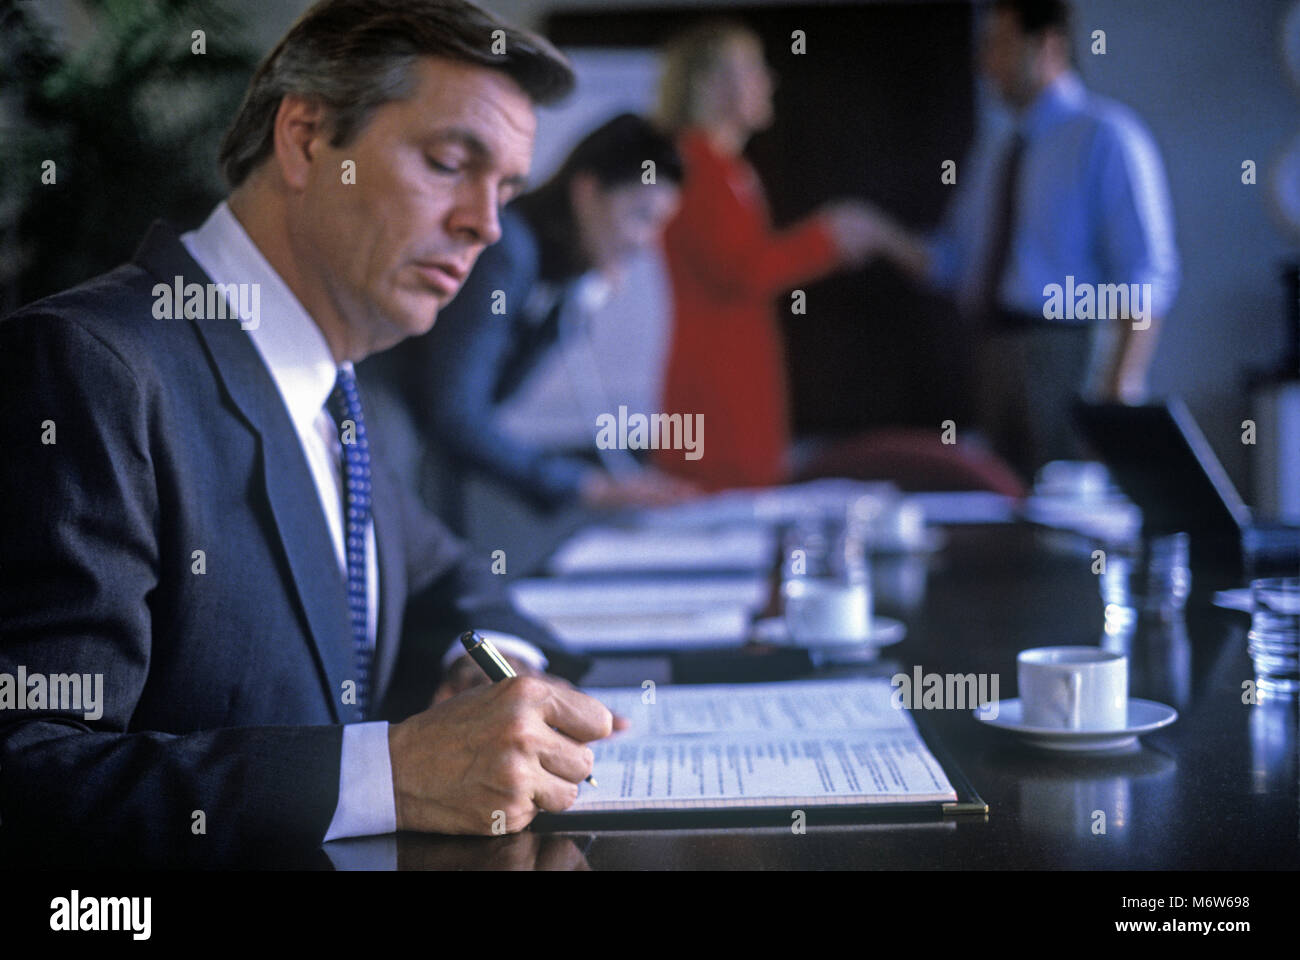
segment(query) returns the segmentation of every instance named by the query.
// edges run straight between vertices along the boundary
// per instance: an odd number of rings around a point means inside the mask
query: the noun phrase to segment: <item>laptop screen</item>
[[[1138,406],[1078,403],[1075,408],[1076,418],[1085,438],[1111,472],[1117,484],[1143,512],[1144,526],[1149,532],[1196,531],[1211,535],[1235,537],[1250,523],[1250,513],[1184,403],[1176,398],[1165,402]]]

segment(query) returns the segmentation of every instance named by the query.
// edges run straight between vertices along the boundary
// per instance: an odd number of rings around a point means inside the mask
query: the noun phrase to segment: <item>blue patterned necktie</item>
[[[326,405],[338,429],[342,452],[345,547],[347,566],[348,603],[354,647],[357,688],[357,705],[363,719],[368,712],[369,680],[371,654],[368,638],[366,555],[366,532],[371,518],[371,482],[369,450],[356,379],[351,370],[340,369],[335,386]]]

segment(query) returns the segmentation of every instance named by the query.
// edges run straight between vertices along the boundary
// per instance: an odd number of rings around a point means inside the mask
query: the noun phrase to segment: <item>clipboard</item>
[[[959,820],[963,822],[987,822],[989,808],[941,742],[922,711],[909,711],[926,746],[947,775],[957,797],[957,801],[927,801],[874,803],[846,805],[764,806],[720,808],[669,809],[559,813],[542,812],[536,816],[529,828],[535,832],[556,833],[614,831],[789,827],[794,809],[804,809],[807,824],[814,826],[925,823]]]

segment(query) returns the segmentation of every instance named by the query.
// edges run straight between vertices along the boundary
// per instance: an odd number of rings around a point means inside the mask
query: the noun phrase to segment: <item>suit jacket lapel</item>
[[[337,723],[359,720],[356,706],[342,703],[342,681],[354,676],[351,636],[344,581],[301,446],[278,391],[255,346],[236,320],[191,319],[231,400],[259,437],[264,484],[271,511],[309,636],[315,648],[325,694]],[[160,221],[153,223],[134,260],[161,281],[171,284],[178,275],[186,282],[207,283],[211,281],[190,256],[171,227]]]

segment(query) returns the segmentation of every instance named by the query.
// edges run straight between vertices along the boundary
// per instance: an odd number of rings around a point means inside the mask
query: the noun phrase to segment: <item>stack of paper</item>
[[[575,652],[596,653],[623,650],[650,651],[736,645],[744,642],[750,627],[751,617],[746,609],[738,608],[673,612],[566,615],[555,615],[544,619],[547,626]]]
[[[1016,500],[1011,497],[987,491],[947,491],[941,492],[914,493],[907,496],[908,501],[920,505],[928,524],[937,525],[1010,523],[1016,519]]]
[[[775,532],[766,528],[737,527],[720,530],[662,529],[632,529],[597,527],[581,531],[560,547],[552,558],[550,566],[555,573],[567,574],[624,571],[719,570],[765,570],[772,563],[775,547]]]
[[[836,478],[830,478],[799,484],[778,487],[728,491],[673,506],[642,511],[638,516],[640,523],[658,528],[703,527],[733,524],[784,524],[811,517],[844,518],[850,505],[864,497],[877,500],[882,508],[898,496],[896,488],[887,483],[872,483]]]
[[[766,605],[768,585],[764,577],[751,575],[729,576],[708,576],[637,578],[601,578],[593,580],[527,579],[516,581],[510,587],[512,598],[521,609],[532,616],[545,619],[552,616],[617,613],[681,612],[729,607],[741,607],[757,610]]]
[[[719,577],[631,579],[620,578],[580,581],[536,579],[519,581],[510,587],[513,600],[523,612],[543,622],[575,651],[593,653],[626,650],[667,650],[737,644],[745,641],[754,615],[767,601],[767,583],[762,577]]]

